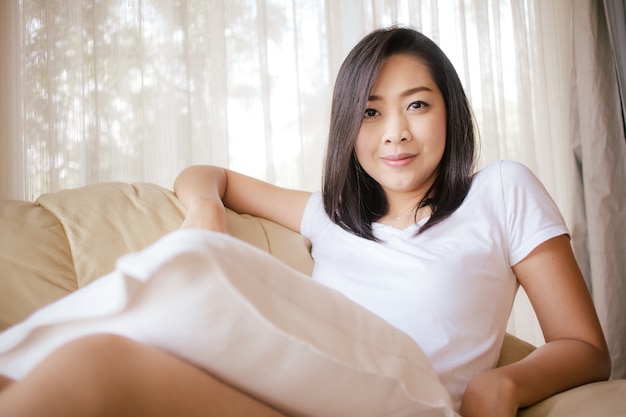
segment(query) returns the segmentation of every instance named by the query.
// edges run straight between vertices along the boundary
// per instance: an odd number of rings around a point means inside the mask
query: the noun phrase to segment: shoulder
[[[300,231],[303,235],[311,240],[331,223],[331,221],[325,211],[322,197],[322,193],[318,191],[311,194],[309,198],[303,214]]]
[[[549,193],[540,181],[528,167],[519,162],[502,160],[489,165],[477,175],[477,179],[483,174],[483,181],[491,183],[495,187],[490,189],[491,203],[497,205],[501,211],[504,231],[507,236],[511,265],[515,264],[529,254],[533,249],[546,240],[559,235],[569,233],[567,227],[558,207]]]
[[[477,172],[476,177],[477,178],[485,177],[484,178],[514,179],[519,178],[534,177],[533,173],[527,166],[520,162],[511,160],[498,160],[500,161],[492,162]]]
[[[530,168],[520,162],[509,160],[500,160],[486,166],[476,173],[470,192],[473,200],[478,200],[483,207],[487,205],[490,209],[501,211],[504,216],[510,220],[525,213],[530,213],[542,217],[546,216],[561,221],[560,212],[551,195]]]
[[[542,184],[533,172],[523,163],[511,160],[499,160],[486,166],[476,173],[472,186],[473,189],[484,188],[489,188],[491,192],[499,191],[504,196],[510,192],[514,192],[514,190],[537,191],[541,193],[546,193],[545,189]]]
[[[320,216],[327,217],[325,214],[323,202],[322,193],[318,191],[312,193],[309,198],[307,204],[305,208],[305,216],[312,217],[316,217]]]

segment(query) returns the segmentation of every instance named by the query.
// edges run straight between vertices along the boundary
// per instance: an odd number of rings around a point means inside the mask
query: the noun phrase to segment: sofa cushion
[[[78,287],[82,287],[112,270],[117,259],[124,254],[139,250],[151,244],[165,234],[178,228],[183,221],[185,209],[171,190],[151,183],[102,183],[41,195],[36,202],[54,215],[64,230],[76,272]],[[240,215],[228,210],[228,227],[231,234],[268,252],[305,273],[310,273],[313,261],[310,256],[308,242],[305,238],[269,221],[246,215]]]
[[[63,296],[77,288],[72,260],[69,255],[69,249],[62,226],[53,215],[39,205],[27,202],[5,200],[0,203],[0,330],[26,318],[34,310]]]
[[[167,233],[178,228],[182,222],[185,210],[171,190],[152,183],[138,183],[130,184],[117,182],[96,184],[41,195],[35,202],[0,200],[0,324],[0,331],[22,320],[37,309],[88,284],[113,269],[117,259],[124,254],[142,249]],[[268,252],[306,274],[310,274],[313,264],[309,251],[310,243],[303,237],[267,220],[228,211],[228,226],[231,234]]]
[[[514,363],[524,358],[534,351],[537,348],[533,345],[507,332],[504,337],[499,359],[496,366],[499,367]]]
[[[62,226],[69,246],[76,274],[77,286],[82,287],[103,275],[113,270],[116,260],[126,253],[144,248],[168,232],[177,228],[183,220],[183,208],[170,190],[151,184],[101,183],[73,189],[63,190],[56,193],[44,194],[37,199],[37,203],[54,215]]]
[[[626,416],[626,380],[612,380],[583,385],[552,396],[531,407],[519,411],[518,417],[611,417]]]

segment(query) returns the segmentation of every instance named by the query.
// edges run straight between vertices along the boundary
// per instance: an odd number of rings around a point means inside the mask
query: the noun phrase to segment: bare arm
[[[469,384],[463,399],[461,412],[464,417],[479,416],[515,416],[518,407],[528,406],[561,391],[587,383],[607,379],[610,373],[610,358],[603,334],[584,280],[573,255],[568,236],[563,235],[544,242],[513,268],[518,280],[526,291],[539,320],[546,343],[521,361],[477,375]]]
[[[189,167],[182,171],[176,179],[174,185],[174,191],[188,212],[182,227],[197,227],[226,232],[225,206],[239,213],[245,213],[271,220],[299,233],[304,209],[310,196],[308,192],[286,189],[219,167],[198,165]]]

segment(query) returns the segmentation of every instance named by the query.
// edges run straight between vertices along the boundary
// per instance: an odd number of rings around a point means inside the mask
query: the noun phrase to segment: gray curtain
[[[613,51],[615,61],[621,100],[621,104],[624,126],[626,131],[626,99],[625,95],[626,81],[626,0],[604,0],[605,11],[608,27],[608,31]]]
[[[620,26],[624,29],[623,1],[604,0],[610,8],[606,14],[603,0],[576,0],[572,10],[573,33],[572,116],[572,136],[578,192],[574,206],[578,209],[572,233],[574,250],[584,273],[608,342],[613,362],[612,378],[626,378],[626,142],[624,138],[624,123],[616,70],[618,66],[623,75],[625,58],[624,53],[626,42],[623,36],[609,40],[609,27]],[[621,15],[613,14],[621,2]]]

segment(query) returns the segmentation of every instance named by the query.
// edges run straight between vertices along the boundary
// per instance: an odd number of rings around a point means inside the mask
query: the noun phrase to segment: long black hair
[[[418,207],[430,206],[432,213],[429,219],[420,229],[421,233],[450,216],[461,204],[469,191],[475,167],[476,130],[472,111],[457,73],[444,52],[429,38],[417,31],[409,28],[392,27],[373,31],[359,42],[350,52],[339,70],[333,93],[329,136],[325,160],[322,190],[325,210],[333,222],[356,235],[375,241],[371,225],[388,211],[388,203],[382,187],[361,168],[354,151],[355,141],[361,126],[368,99],[384,59],[395,54],[409,54],[418,58],[427,68],[442,94],[446,109],[446,144],[436,179]]]

